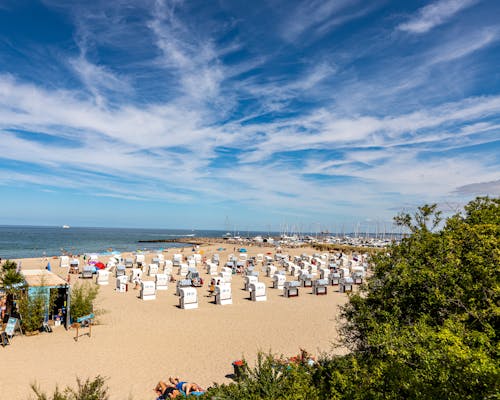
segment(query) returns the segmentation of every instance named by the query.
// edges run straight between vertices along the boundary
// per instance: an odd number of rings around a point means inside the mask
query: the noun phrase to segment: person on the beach
[[[169,377],[169,381],[174,385],[176,389],[186,394],[186,396],[192,395],[199,396],[203,394],[204,394],[205,390],[195,383],[192,383],[184,381],[180,381],[179,378],[175,377],[176,378]]]
[[[157,393],[158,396],[156,400],[162,400],[175,398],[180,395],[182,395],[180,391],[176,389],[174,385],[165,383],[164,381],[160,381],[153,390]]]

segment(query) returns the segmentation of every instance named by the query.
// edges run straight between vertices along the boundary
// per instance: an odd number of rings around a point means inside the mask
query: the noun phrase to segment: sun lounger
[[[178,275],[185,277],[187,274],[189,270],[189,268],[188,264],[183,263],[179,265],[178,271]]]
[[[286,281],[286,276],[282,274],[275,274],[273,277],[273,288],[277,289],[282,290]]]
[[[192,283],[190,279],[183,279],[178,281],[177,280],[176,289],[176,295],[180,296],[181,290],[183,288],[191,287],[192,285]]]
[[[84,279],[92,279],[93,277],[94,266],[86,265],[85,267],[84,265],[82,272],[82,276],[80,276]]]
[[[115,269],[115,276],[118,277],[124,275],[126,275],[126,269],[125,265],[121,264],[123,265],[117,265]]]
[[[338,272],[331,272],[328,276],[329,284],[333,286],[335,286],[339,285],[341,277],[340,273]]]
[[[353,288],[353,279],[350,277],[345,277],[340,279],[339,288],[339,292],[341,293],[345,293],[352,292]]]
[[[103,286],[104,285],[108,285],[109,283],[109,278],[110,272],[106,270],[98,270],[97,273],[96,280],[96,284]]]
[[[159,267],[158,264],[149,264],[148,271],[148,276],[153,277],[151,276],[155,276],[159,271]]]
[[[232,297],[231,284],[229,283],[222,283],[219,285],[215,286],[215,303],[219,305],[227,305],[232,304]]]
[[[184,288],[180,288],[180,294],[179,305],[181,309],[193,309],[198,308],[198,300],[197,291],[195,288],[191,287],[182,287]]]
[[[275,265],[271,264],[268,264],[266,268],[266,276],[268,277],[272,277],[275,273],[277,269]]]
[[[286,281],[284,285],[283,291],[284,297],[296,297],[299,295],[299,291],[300,283],[299,281]]]
[[[116,282],[116,291],[123,293],[127,291],[128,289],[128,285],[127,280],[128,282],[128,277],[125,275],[121,275],[117,277]]]
[[[151,281],[142,281],[141,284],[140,298],[143,300],[152,300],[156,299],[156,287],[155,282]]]
[[[267,300],[266,291],[266,285],[262,282],[255,282],[250,284],[250,297],[251,301],[265,301]]]
[[[143,275],[142,269],[138,268],[132,268],[131,274],[130,277],[130,282],[133,283],[134,283],[142,278],[142,273]]]
[[[316,295],[325,295],[327,294],[327,290],[328,280],[326,279],[320,279],[313,281],[313,284],[312,289],[313,287],[312,293]]]
[[[249,275],[244,277],[244,290],[249,291],[250,291],[250,289],[251,285],[259,281],[257,276]]]
[[[143,254],[136,254],[135,257],[135,263],[138,267],[142,267],[142,266],[145,262],[145,255]]]
[[[169,290],[168,289],[168,285],[170,278],[170,276],[165,274],[156,274],[155,277],[156,290],[161,291]]]
[[[60,259],[60,267],[63,268],[68,268],[69,266],[69,257],[67,256],[61,256]]]

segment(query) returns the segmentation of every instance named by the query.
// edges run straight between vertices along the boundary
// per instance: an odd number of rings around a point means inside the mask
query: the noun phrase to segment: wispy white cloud
[[[123,9],[103,1],[107,14],[98,8],[78,8],[77,54],[68,55],[63,62],[83,84],[77,87],[36,84],[20,76],[0,74],[0,152],[2,160],[27,166],[25,171],[0,170],[0,184],[37,186],[51,190],[66,188],[99,196],[139,201],[151,200],[187,204],[234,202],[248,208],[260,208],[290,216],[366,213],[391,213],[395,204],[455,199],[473,192],[459,189],[478,182],[497,182],[498,161],[492,151],[476,152],[473,147],[495,142],[500,123],[500,97],[496,94],[472,97],[464,92],[453,98],[438,85],[443,81],[433,74],[446,63],[455,65],[498,41],[498,31],[495,27],[470,28],[463,37],[434,42],[405,58],[386,52],[382,62],[373,49],[365,49],[361,58],[377,59],[369,68],[359,67],[357,49],[336,50],[307,53],[302,47],[287,58],[279,53],[300,45],[298,38],[324,34],[335,26],[370,11],[354,10],[357,1],[300,3],[292,12],[297,18],[277,22],[275,32],[291,41],[284,50],[260,52],[247,48],[242,34],[234,35],[223,28],[216,33],[187,19],[188,3],[158,0],[149,4],[143,20],[137,42],[127,30],[125,11],[141,6],[140,2],[122,0]],[[125,47],[119,35],[126,34],[136,57],[125,66],[98,58],[104,45],[118,52]],[[142,88],[138,79],[145,79],[161,95],[145,100],[137,94]],[[428,100],[420,91],[432,89],[443,93]],[[150,51],[137,67],[144,42]],[[100,36],[108,21],[109,31]],[[109,24],[108,13],[117,25]]]
[[[398,29],[404,31],[416,34],[422,34],[427,32],[438,26],[443,24],[453,17],[454,15],[478,2],[478,0],[438,0],[433,3],[427,5],[418,10],[417,14],[408,20],[408,21],[398,25]]]
[[[445,62],[450,62],[467,56],[487,47],[495,42],[499,41],[499,29],[496,27],[486,27],[463,38],[459,38],[439,47],[433,51],[434,53],[429,60],[429,64],[433,64]]]
[[[282,36],[289,41],[294,41],[300,37],[305,33],[311,30],[317,35],[321,36],[325,34],[333,28],[365,15],[374,8],[373,4],[366,8],[359,9],[359,0],[312,0],[314,1],[302,2],[292,11],[282,28]]]

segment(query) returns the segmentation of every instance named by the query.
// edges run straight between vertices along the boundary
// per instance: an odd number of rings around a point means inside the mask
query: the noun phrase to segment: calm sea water
[[[10,259],[59,255],[64,251],[75,254],[92,253],[103,253],[113,251],[123,252],[141,250],[156,250],[183,246],[176,243],[139,243],[140,240],[172,239],[192,236],[197,237],[220,237],[226,232],[211,230],[154,229],[95,228],[72,227],[66,230],[60,227],[18,226],[0,226],[0,258],[5,259]],[[255,231],[252,236],[259,234]]]

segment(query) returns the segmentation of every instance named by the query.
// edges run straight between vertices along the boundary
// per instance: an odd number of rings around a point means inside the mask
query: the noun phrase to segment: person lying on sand
[[[175,378],[169,377],[170,384],[163,381],[160,381],[154,389],[158,396],[156,400],[161,400],[177,398],[179,396],[200,396],[205,393],[205,390],[195,383],[192,383],[184,381],[180,381],[177,377]]]
[[[177,396],[181,395],[181,392],[174,387],[176,386],[167,383],[161,380],[153,390],[157,393],[158,396],[156,400],[163,400],[176,398]]]
[[[184,381],[180,381],[179,378],[175,377],[175,378],[170,377],[169,380],[172,385],[175,385],[175,388],[180,391],[186,394],[186,396],[193,395],[198,396],[204,393],[206,391],[196,383],[192,383]]]

